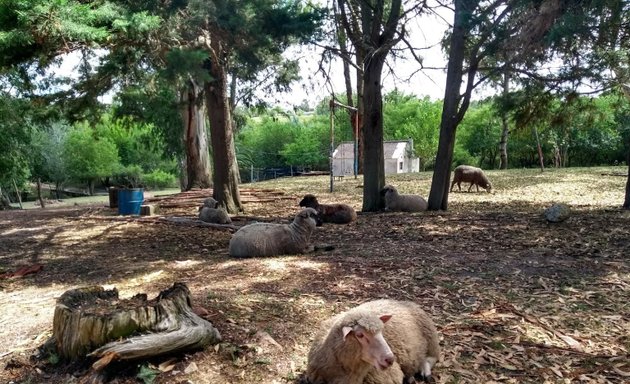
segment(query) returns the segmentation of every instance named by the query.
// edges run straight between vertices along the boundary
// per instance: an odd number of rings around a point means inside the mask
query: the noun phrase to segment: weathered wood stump
[[[113,361],[138,359],[190,350],[201,349],[209,345],[218,343],[221,339],[219,332],[207,321],[198,316],[192,311],[189,290],[184,283],[175,283],[172,287],[162,292],[153,300],[147,300],[146,294],[139,294],[128,300],[120,300],[116,289],[108,290],[95,286],[76,289],[65,292],[58,300],[55,310],[53,322],[53,338],[58,355],[67,360],[83,359],[87,356],[99,359],[91,366],[98,371]]]

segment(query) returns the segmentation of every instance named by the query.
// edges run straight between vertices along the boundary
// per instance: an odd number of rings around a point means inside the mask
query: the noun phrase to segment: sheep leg
[[[453,190],[453,188],[456,183],[455,179],[451,184],[450,191],[448,192],[452,192]]]
[[[471,192],[471,190],[474,184],[474,182],[471,182],[471,183],[468,189],[468,192]]]
[[[422,370],[414,375],[415,379],[426,382],[430,383],[434,383],[435,381],[432,376],[431,369],[433,365],[437,362],[437,359],[433,357],[427,357],[425,361],[423,363]]]

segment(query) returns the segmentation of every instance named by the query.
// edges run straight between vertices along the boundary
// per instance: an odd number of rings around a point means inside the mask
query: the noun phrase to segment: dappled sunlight
[[[24,227],[8,228],[7,230],[0,232],[0,236],[19,235],[23,235],[21,234],[27,235],[30,233],[41,231],[46,228],[43,226],[39,227]]]
[[[91,240],[103,235],[106,231],[111,230],[113,235],[124,232],[125,228],[115,228],[120,224],[104,224],[100,225],[86,226],[79,228],[68,228],[57,234],[55,242],[60,245],[71,246],[75,244]]]
[[[275,259],[264,260],[262,264],[266,266],[269,270],[276,271],[281,271],[298,272],[303,269],[316,270],[322,270],[325,264],[312,261],[305,261],[297,259],[287,258],[273,258]]]
[[[201,264],[204,263],[200,260],[183,260],[181,261],[177,260],[172,263],[172,267],[175,269],[187,269],[197,267]]]
[[[2,324],[3,342],[2,353],[31,353],[51,335],[53,315],[56,299],[69,288],[68,286],[54,284],[42,287],[28,286],[13,292],[0,291],[0,324]],[[20,326],[6,326],[13,323],[18,320]]]
[[[204,382],[209,374],[220,383],[293,381],[294,375],[303,372],[312,334],[322,320],[362,302],[378,298],[410,299],[420,304],[435,318],[443,348],[443,359],[433,370],[439,383],[454,382],[455,375],[469,382],[489,382],[524,378],[526,382],[605,377],[618,383],[630,367],[622,358],[630,351],[628,239],[630,235],[630,212],[619,209],[623,196],[625,178],[611,175],[620,171],[611,167],[601,169],[488,171],[497,193],[455,192],[449,195],[449,211],[410,213],[392,212],[360,213],[355,223],[317,227],[311,238],[317,252],[266,258],[230,259],[227,248],[233,231],[170,223],[155,219],[115,218],[107,208],[0,213],[9,219],[0,222],[2,268],[9,271],[38,262],[44,269],[20,279],[0,279],[0,322],[6,330],[0,339],[8,351],[1,362],[24,357],[50,335],[55,301],[66,290],[90,284],[116,288],[124,300],[142,292],[152,298],[175,282],[184,282],[190,288],[192,305],[221,332],[224,340],[218,347],[177,359],[181,372],[193,361],[200,368],[197,372],[160,378]],[[323,203],[343,202],[360,210],[362,197],[361,179],[348,178],[335,183],[335,192],[328,192],[329,178],[317,176],[251,184],[246,187],[281,189],[283,198],[245,204],[245,213],[234,217],[237,228],[255,221],[288,223],[299,209],[298,203],[303,194],[314,192]],[[406,193],[418,193],[426,197],[430,189],[431,172],[390,176],[386,180]],[[551,225],[543,217],[543,210],[554,201],[571,205],[571,217],[565,222]],[[262,346],[256,335],[264,332],[281,347]],[[163,209],[161,215],[181,216],[182,210]],[[190,209],[182,214],[193,219],[197,213]]]

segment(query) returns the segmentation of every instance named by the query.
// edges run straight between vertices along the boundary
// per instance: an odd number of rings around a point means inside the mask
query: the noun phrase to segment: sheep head
[[[380,192],[381,196],[386,196],[386,195],[391,193],[393,194],[397,193],[397,189],[394,186],[390,185],[385,185],[381,190]]]
[[[391,315],[383,315],[378,318],[381,324],[366,324],[366,326],[358,324],[351,326],[346,326],[342,328],[344,342],[358,342],[361,353],[361,360],[373,366],[379,370],[384,370],[391,366],[395,361],[395,357],[390,347],[382,334],[382,327],[391,317]],[[377,329],[373,329],[376,325]]]
[[[301,211],[298,214],[295,219],[296,220],[301,221],[305,221],[310,220],[313,222],[314,226],[322,226],[323,223],[321,218],[316,210],[312,208],[306,208]]]
[[[299,206],[302,207],[306,207],[315,208],[319,205],[317,199],[314,195],[310,194],[308,194],[304,196],[304,198],[300,201]]]

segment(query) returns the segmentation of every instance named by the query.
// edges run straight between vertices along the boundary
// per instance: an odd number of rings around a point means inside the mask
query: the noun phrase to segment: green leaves
[[[415,155],[420,158],[422,168],[424,168],[434,160],[437,149],[442,102],[432,101],[427,98],[419,99],[412,95],[405,95],[396,90],[385,95],[384,114],[384,135],[386,140],[402,140],[413,139]]]
[[[63,152],[64,161],[70,176],[77,180],[91,180],[112,175],[119,168],[119,160],[117,147],[113,142],[106,138],[95,138],[92,131],[86,124],[79,126],[69,133],[64,145]]]

